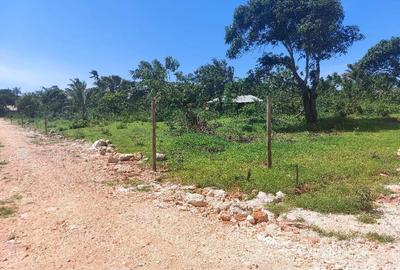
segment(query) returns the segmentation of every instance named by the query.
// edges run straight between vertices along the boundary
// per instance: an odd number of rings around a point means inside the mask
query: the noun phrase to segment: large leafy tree
[[[212,63],[204,65],[198,68],[194,73],[194,78],[195,82],[199,84],[203,91],[203,99],[209,100],[216,97],[221,100],[224,93],[225,86],[228,84],[233,82],[234,78],[234,68],[228,65],[228,63],[224,60],[212,59]]]
[[[124,79],[117,75],[103,76],[99,76],[98,72],[94,70],[90,72],[90,78],[94,79],[94,83],[95,85],[101,93],[112,92],[110,93],[121,92],[128,92],[131,88],[133,83],[129,81]]]
[[[168,125],[175,128],[196,129],[200,127],[203,122],[201,112],[205,111],[200,109],[202,103],[201,92],[199,88],[199,85],[190,80],[187,78],[176,82],[169,87],[162,93],[162,97],[159,102],[160,112],[165,119]]]
[[[66,93],[61,89],[57,86],[53,86],[49,87],[42,87],[42,90],[38,93],[39,95],[42,106],[42,109],[45,115],[58,115],[62,114],[67,106],[68,102],[68,99]]]
[[[400,77],[400,37],[394,37],[389,40],[383,40],[368,50],[367,54],[356,64],[362,71],[369,75],[382,75],[392,79],[398,80]]]
[[[291,71],[293,78],[302,97],[305,117],[308,123],[317,123],[317,109],[316,105],[317,95],[317,88],[320,81],[321,62],[337,55],[345,54],[350,46],[356,41],[363,38],[357,26],[347,26],[343,25],[344,13],[340,0],[249,0],[246,4],[239,6],[235,11],[233,23],[226,28],[225,42],[229,44],[228,57],[235,58],[246,52],[258,47],[265,51],[259,59],[258,69],[267,74],[275,69],[284,67]],[[271,53],[272,48],[276,48],[278,53]]]
[[[90,101],[88,104],[91,109],[96,113],[96,116],[106,117],[111,117],[117,114],[127,113],[128,108],[131,102],[135,104],[136,100],[132,100],[136,96],[135,90],[135,86],[134,82],[124,79],[117,75],[104,76],[100,76],[96,70],[92,70],[90,73],[90,77],[94,80],[94,88],[89,89],[88,96]]]
[[[178,76],[182,74],[177,71],[180,65],[178,61],[170,56],[165,58],[163,63],[156,59],[151,62],[141,61],[136,69],[129,71],[134,81],[138,83],[138,87],[147,92],[150,96],[154,96],[163,91],[167,86],[168,88],[168,83],[171,79],[171,75]]]
[[[32,118],[39,115],[40,109],[41,103],[40,105],[40,100],[39,96],[35,93],[26,93],[19,98],[16,103],[17,108],[19,113],[23,116],[31,117]]]
[[[87,97],[88,91],[87,86],[85,82],[80,80],[77,78],[71,80],[71,82],[66,90],[66,92],[71,101],[74,108],[80,115],[82,119],[86,119],[87,117]]]

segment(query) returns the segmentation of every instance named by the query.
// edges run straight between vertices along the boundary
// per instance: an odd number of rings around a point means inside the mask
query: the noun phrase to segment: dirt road
[[[125,164],[107,166],[107,157],[92,151],[81,143],[62,141],[52,141],[37,134],[20,128],[0,119],[0,172],[0,207],[10,204],[17,212],[5,218],[0,210],[0,269],[109,269],[114,270],[143,269],[400,269],[400,244],[399,240],[400,186],[396,185],[397,193],[378,203],[383,215],[377,224],[360,224],[355,217],[339,215],[322,215],[308,211],[296,210],[291,214],[302,215],[301,219],[328,230],[348,230],[373,231],[392,234],[396,240],[392,243],[380,244],[369,241],[362,237],[339,240],[334,238],[322,237],[312,230],[300,229],[287,224],[288,220],[274,220],[253,226],[245,222],[240,223],[224,224],[215,217],[204,217],[201,209],[194,208],[189,211],[183,211],[171,200],[169,206],[164,207],[157,192],[122,192],[107,184],[118,175],[114,168],[124,169]],[[129,168],[138,178],[148,180],[151,174],[134,163]],[[167,188],[175,185],[166,184]]]
[[[101,182],[110,180],[106,170],[100,170],[96,162],[82,158],[70,151],[65,144],[52,144],[40,145],[32,141],[27,132],[0,119],[0,143],[4,145],[0,150],[0,160],[7,160],[8,164],[0,168],[0,201],[17,194],[23,196],[15,202],[17,211],[11,218],[0,218],[0,269],[178,269],[256,269],[267,269],[292,268],[294,259],[279,252],[227,225],[194,214],[173,209],[161,209],[156,207],[153,202],[138,194],[116,194],[114,190]]]

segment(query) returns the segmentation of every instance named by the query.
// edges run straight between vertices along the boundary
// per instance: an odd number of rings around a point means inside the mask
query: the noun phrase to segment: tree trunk
[[[315,92],[309,91],[307,91],[303,93],[303,101],[304,111],[305,117],[307,124],[316,124],[318,120],[318,116],[317,112],[316,103],[317,96]]]

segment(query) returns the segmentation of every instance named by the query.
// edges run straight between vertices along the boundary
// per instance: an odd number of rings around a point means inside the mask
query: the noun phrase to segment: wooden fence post
[[[267,167],[270,168],[272,167],[272,119],[272,98],[268,96],[267,98],[266,107],[266,151]]]
[[[156,98],[152,98],[151,105],[151,111],[152,129],[151,139],[152,147],[152,169],[155,173],[157,171],[156,158]]]
[[[45,118],[44,121],[45,119],[44,123],[45,129],[45,134],[48,135],[48,116],[46,112],[45,114]]]

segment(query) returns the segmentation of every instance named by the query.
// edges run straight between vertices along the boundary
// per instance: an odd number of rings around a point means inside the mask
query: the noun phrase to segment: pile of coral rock
[[[225,222],[246,222],[254,225],[265,222],[274,218],[273,214],[264,208],[267,203],[279,203],[284,200],[285,194],[279,191],[275,194],[270,194],[254,191],[253,193],[254,199],[247,199],[245,194],[238,192],[230,194],[223,190],[212,188],[206,188],[200,189],[194,186],[187,186],[168,183],[160,183],[156,181],[150,183],[128,188],[118,187],[117,192],[130,192],[146,190],[152,190],[156,198],[155,201],[161,207],[175,206],[184,211],[197,210],[208,213],[218,215],[219,219]],[[140,153],[128,154],[121,154],[116,152],[116,147],[108,140],[100,139],[93,143],[90,149],[97,151],[102,155],[108,155],[108,163],[115,164],[116,171],[125,173],[131,168],[119,167],[123,163],[129,161],[145,161],[149,159]],[[157,160],[161,161],[166,159],[165,154],[157,153]]]
[[[95,141],[90,148],[92,150],[97,151],[102,155],[106,155],[106,153],[115,153],[116,146],[112,144],[113,143],[109,140],[100,139],[100,140]]]
[[[269,203],[277,203],[282,202],[285,196],[282,192],[279,192],[274,195],[272,194],[267,194],[263,192],[258,192],[254,199],[246,200],[246,195],[239,192],[233,194],[229,194],[223,190],[208,188],[202,189],[195,189],[191,192],[180,191],[176,193],[175,197],[178,204],[182,204],[182,207],[186,207],[190,206],[207,208],[211,213],[218,214],[220,219],[225,222],[247,222],[253,225],[265,222],[274,218],[273,214],[264,208]]]
[[[100,139],[100,140],[95,141],[90,148],[92,150],[97,151],[102,155],[110,154],[109,156],[108,163],[116,163],[130,161],[134,160],[137,161],[147,161],[148,159],[143,154],[139,153],[129,154],[125,154],[117,153],[116,150],[116,146],[112,144],[113,143],[109,140]],[[166,158],[165,154],[160,153],[156,153],[156,158],[158,161],[162,161],[166,159]]]
[[[278,203],[284,200],[286,194],[279,192],[275,194],[267,194],[263,192],[258,192],[255,198],[248,200],[245,194],[237,192],[232,194],[219,189],[211,188],[205,188],[201,189],[194,186],[189,186],[167,183],[151,182],[151,183],[125,189],[120,187],[116,191],[125,192],[148,190],[153,190],[154,201],[158,207],[163,208],[176,207],[180,210],[185,211],[200,212],[206,214],[217,215],[220,220],[224,222],[235,223],[248,223],[254,225],[261,223],[267,222],[274,219],[274,214],[267,210],[265,206],[270,203]]]

